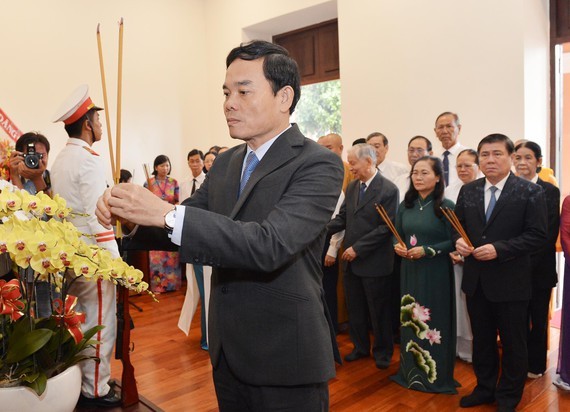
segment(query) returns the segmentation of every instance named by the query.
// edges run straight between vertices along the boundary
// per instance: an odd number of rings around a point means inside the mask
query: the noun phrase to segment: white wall
[[[194,146],[205,150],[213,144],[232,145],[237,143],[229,138],[222,110],[222,90],[227,52],[241,42],[256,37],[270,38],[274,34],[338,17],[339,21],[343,132],[345,145],[376,130],[386,133],[390,140],[390,158],[405,162],[405,146],[412,135],[423,134],[439,145],[432,130],[436,115],[447,110],[459,112],[463,125],[461,142],[473,146],[489,132],[502,132],[514,138],[548,139],[548,16],[546,0],[461,0],[403,0],[320,1],[316,0],[165,0],[102,0],[95,3],[73,0],[23,0],[18,2],[1,0],[3,20],[0,29],[3,46],[0,68],[0,106],[23,131],[40,129],[53,143],[52,160],[67,139],[62,126],[50,124],[52,115],[65,97],[80,83],[90,83],[93,100],[102,104],[95,29],[101,23],[111,109],[111,124],[115,124],[116,79],[118,19],[125,17],[125,35],[123,101],[123,166],[136,170],[137,181],[142,182],[141,162],[151,162],[160,152],[169,155],[173,163],[173,176],[183,178],[187,172],[185,154]],[[106,143],[98,143],[94,149],[106,155]]]
[[[2,62],[0,66],[0,106],[23,132],[34,130],[44,133],[52,144],[50,163],[65,143],[67,136],[61,123],[53,125],[52,116],[60,105],[79,84],[86,83],[90,85],[90,94],[95,103],[102,106],[103,102],[96,34],[97,23],[101,23],[101,31],[113,136],[115,136],[117,91],[118,21],[124,17],[123,86],[122,113],[122,167],[135,171],[135,181],[143,182],[142,162],[152,163],[156,154],[167,154],[172,159],[174,176],[182,176],[187,170],[185,155],[194,143],[204,148],[209,147],[208,108],[205,104],[207,67],[204,63],[207,47],[203,0],[164,0],[159,2],[148,0],[104,0],[93,2],[71,0],[29,1],[10,1],[2,0],[0,34],[2,41]],[[108,181],[112,182],[105,124],[103,141],[94,145],[94,149],[106,159]]]
[[[352,7],[350,1],[340,0],[339,5],[339,19],[343,122],[343,134],[350,139],[366,136],[373,129],[384,132],[391,141],[391,157],[404,161],[407,141],[414,135],[421,134],[431,139],[438,151],[440,146],[433,131],[436,116],[443,111],[454,111],[459,114],[463,125],[460,139],[463,144],[473,146],[484,136],[493,132],[501,132],[516,139],[525,136],[525,34],[527,25],[538,23],[543,27],[545,17],[541,15],[526,15],[517,1],[470,0],[459,2],[453,0],[421,1],[363,1],[360,8]],[[543,82],[535,86],[535,96],[539,96],[539,102],[544,106],[547,98],[547,83]],[[545,38],[542,43],[532,44],[538,49],[546,49],[548,43]],[[545,128],[544,109],[541,121],[534,125]],[[528,3],[542,3],[534,0]]]

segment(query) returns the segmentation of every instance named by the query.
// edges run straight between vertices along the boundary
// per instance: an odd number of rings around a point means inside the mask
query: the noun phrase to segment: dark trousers
[[[349,263],[344,275],[344,281],[349,319],[349,326],[350,336],[355,348],[359,352],[369,354],[370,350],[369,326],[368,319],[370,319],[374,340],[372,352],[376,360],[391,360],[393,352],[393,341],[391,311],[391,299],[392,295],[391,276],[367,277],[358,276],[353,274]]]
[[[548,316],[552,289],[542,289],[534,288],[532,294],[532,298],[529,304],[528,335],[528,371],[537,374],[542,374],[546,371],[547,355],[547,342]]]
[[[325,294],[325,300],[328,308],[335,333],[338,333],[339,329],[338,324],[338,300],[337,291],[339,268],[338,257],[334,265],[328,267],[324,266],[324,259],[329,246],[330,238],[327,236],[321,262],[322,263],[323,277],[322,283]]]
[[[467,306],[471,322],[473,337],[473,365],[477,381],[477,385],[474,392],[483,397],[495,397],[498,405],[513,408],[520,402],[527,374],[527,339],[528,301],[500,302],[492,302],[487,299],[479,286],[473,296],[467,296]],[[499,331],[502,347],[501,374],[499,378],[499,355],[497,341],[497,331]]]
[[[269,412],[273,411],[286,412],[324,412],[329,410],[329,394],[327,382],[303,385],[289,386],[259,386],[251,385],[241,381],[231,370],[222,351],[218,367],[213,370],[213,378],[220,412],[242,412],[246,411],[259,412]]]
[[[204,286],[203,265],[194,265],[194,271],[199,291],[200,296],[201,310],[201,338],[200,343],[201,347],[205,347],[207,344],[206,321],[205,294]]]

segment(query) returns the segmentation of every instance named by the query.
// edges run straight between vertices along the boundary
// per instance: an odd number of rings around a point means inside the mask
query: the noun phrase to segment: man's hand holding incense
[[[465,258],[465,257],[470,256],[472,252],[473,254],[474,248],[470,246],[469,246],[465,240],[463,238],[459,238],[456,242],[456,249],[459,254]]]
[[[141,186],[130,183],[121,183],[108,190],[98,199],[97,206],[96,215],[100,223],[107,228],[111,228],[111,226],[117,218],[122,221],[126,221],[145,226],[164,227],[164,215],[174,207],[172,205],[164,201],[145,188]]]
[[[497,253],[495,247],[491,244],[486,244],[477,248],[473,251],[472,256],[476,259],[482,261],[487,261],[492,260],[497,258]]]

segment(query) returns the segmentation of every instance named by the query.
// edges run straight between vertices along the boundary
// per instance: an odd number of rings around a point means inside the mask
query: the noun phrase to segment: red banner
[[[23,134],[8,117],[0,107],[0,126],[8,135],[14,142]]]

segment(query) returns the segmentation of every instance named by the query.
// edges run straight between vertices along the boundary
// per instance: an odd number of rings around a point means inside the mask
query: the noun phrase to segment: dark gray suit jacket
[[[397,187],[378,172],[367,189],[361,202],[358,202],[361,182],[360,180],[353,180],[347,187],[345,200],[338,215],[326,226],[331,235],[345,228],[344,248],[352,247],[358,255],[350,264],[350,269],[353,274],[366,277],[381,276],[387,276],[392,273],[394,256],[392,240],[392,234],[375,208],[375,204],[382,205],[390,217],[394,221],[399,200],[399,193]]]
[[[246,150],[245,144],[232,148],[218,157],[199,190],[183,203],[186,207],[180,255],[182,261],[213,266],[209,319],[209,351],[213,367],[217,367],[222,349],[233,373],[244,382],[254,385],[295,385],[324,382],[335,376],[334,354],[338,352],[336,341],[326,314],[323,297],[321,259],[326,225],[335,208],[343,180],[343,166],[339,157],[303,136],[294,124],[274,142],[251,176],[241,196],[237,198],[242,166]]]
[[[480,261],[470,256],[465,259],[462,286],[463,291],[470,297],[474,294],[479,283],[486,298],[493,302],[503,302],[529,300],[531,296],[531,266],[530,255],[541,248],[546,241],[547,215],[545,197],[542,189],[537,185],[516,176],[511,173],[487,223],[485,217],[484,193],[485,177],[463,186],[460,191],[455,209],[456,214],[475,248],[490,243],[495,247],[498,257],[490,261]],[[455,232],[454,241],[459,237]]]
[[[533,289],[550,289],[557,285],[556,256],[556,242],[559,234],[560,218],[560,192],[558,188],[550,183],[538,179],[537,183],[543,190],[545,195],[547,208],[547,240],[540,249],[536,250],[531,256],[532,270],[532,285]]]

